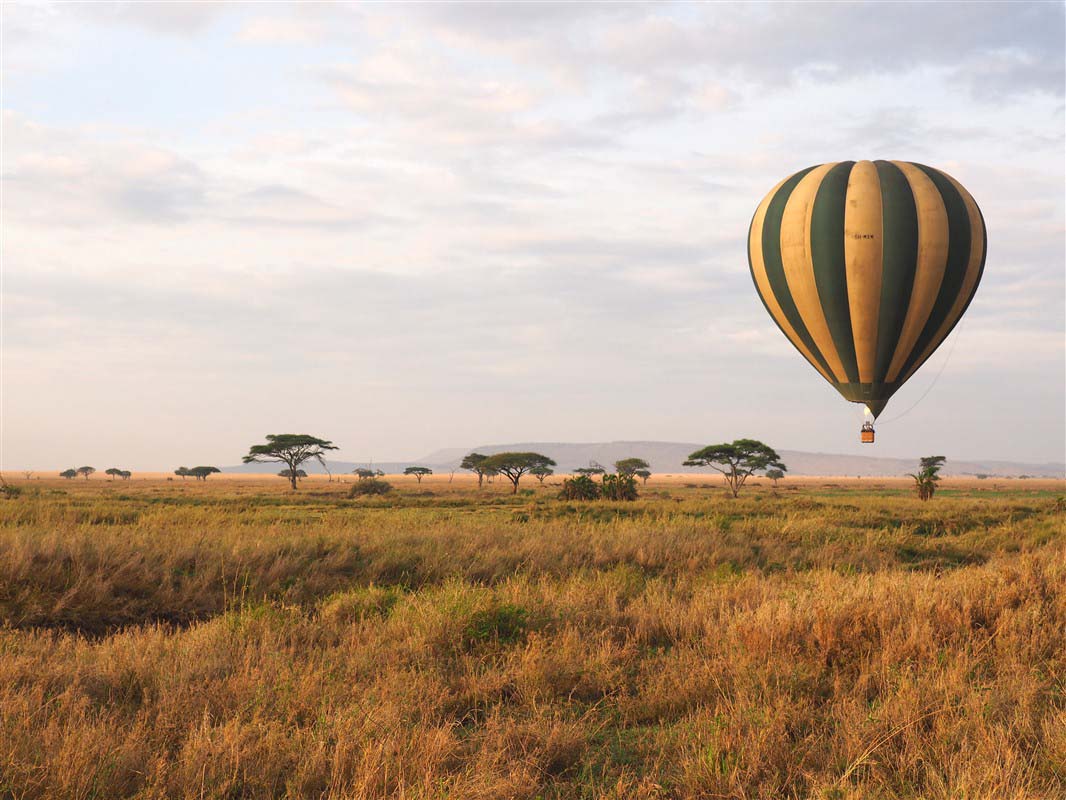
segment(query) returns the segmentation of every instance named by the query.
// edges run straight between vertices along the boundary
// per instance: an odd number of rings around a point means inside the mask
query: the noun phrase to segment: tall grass
[[[787,498],[753,492],[737,501],[692,491],[621,506],[524,499],[400,496],[387,501],[211,495],[186,498],[166,491],[117,497],[88,493],[23,495],[0,506],[0,797],[673,798],[1056,798],[1066,795],[1066,549],[1062,503],[1052,494],[939,497],[932,502],[860,491]]]

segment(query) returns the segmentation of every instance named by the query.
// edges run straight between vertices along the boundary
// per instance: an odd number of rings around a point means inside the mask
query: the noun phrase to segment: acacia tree
[[[181,477],[184,481],[190,474],[190,470],[186,467],[182,466],[173,471],[175,475]]]
[[[940,479],[939,472],[946,460],[944,456],[921,457],[919,473],[910,475],[915,481],[915,489],[920,500],[925,501],[932,498],[935,492],[937,483]]]
[[[197,480],[205,481],[210,474],[220,473],[220,469],[212,466],[198,466],[191,469],[187,470],[187,474],[193,477]]]
[[[60,477],[67,479],[71,479],[75,478],[78,474],[77,470],[72,468],[64,471],[60,473]]]
[[[621,475],[637,475],[639,470],[650,471],[650,464],[644,459],[633,457],[617,460],[614,465],[617,473]]]
[[[285,469],[278,472],[278,476],[286,478],[291,479],[292,475],[291,471],[289,469]],[[299,479],[307,478],[307,473],[301,469],[297,469],[295,475],[296,478]]]
[[[554,474],[554,470],[550,467],[545,465],[535,467],[530,470],[530,474],[536,478],[540,484],[543,484],[545,478]]]
[[[723,474],[734,497],[736,497],[747,478],[755,472],[775,468],[783,472],[787,469],[776,452],[767,445],[757,440],[749,439],[738,439],[733,442],[708,446],[691,454],[687,460],[682,463],[686,466],[709,466]]]
[[[551,467],[556,466],[556,462],[548,457],[534,452],[503,452],[488,457],[479,465],[487,473],[491,471],[505,476],[513,483],[512,494],[516,494],[520,479],[523,475],[538,467]]]
[[[76,469],[76,474],[81,475],[87,480],[89,479],[90,475],[96,472],[95,468],[91,466],[83,466]]]
[[[643,469],[638,469],[634,470],[632,474],[637,477],[641,478],[642,484],[646,486],[647,481],[652,475],[650,469],[645,468]]]
[[[606,475],[607,471],[602,465],[594,461],[591,461],[588,467],[578,468],[574,470],[575,474],[588,477],[590,478],[597,475],[601,476]]]
[[[360,481],[367,480],[383,476],[385,474],[381,471],[368,468],[357,468],[352,471]]]
[[[776,490],[778,481],[785,477],[784,472],[780,469],[773,468],[766,470],[765,475],[766,478],[772,481],[774,489]]]
[[[120,469],[116,468],[110,468],[105,470],[105,474],[109,476],[114,480],[116,478],[123,478],[124,471]]]
[[[481,488],[487,473],[483,466],[488,456],[480,453],[473,452],[464,457],[461,462],[460,467],[462,469],[474,472],[478,477],[478,487]]]
[[[243,463],[264,462],[279,462],[287,465],[291,473],[289,477],[292,490],[297,491],[297,481],[296,472],[300,465],[311,459],[323,462],[325,451],[340,449],[330,441],[304,434],[266,435],[267,443],[250,447],[249,454],[243,457]]]
[[[433,474],[433,470],[429,468],[420,466],[410,466],[405,469],[403,475],[411,475],[415,476],[418,483],[420,484],[422,479],[424,476]]]

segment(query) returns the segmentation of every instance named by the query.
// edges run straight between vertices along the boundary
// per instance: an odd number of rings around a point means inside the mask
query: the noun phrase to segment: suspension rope
[[[945,368],[950,360],[960,335],[965,319],[959,321],[954,333],[951,344],[946,356],[933,380],[920,397],[911,406],[901,413],[884,421],[878,420],[875,424],[879,426],[899,420],[908,414],[921,403],[934,387],[943,373]]]

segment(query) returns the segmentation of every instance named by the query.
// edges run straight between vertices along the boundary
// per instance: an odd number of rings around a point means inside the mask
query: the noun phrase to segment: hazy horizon
[[[223,3],[3,4],[2,289],[2,469],[58,469],[85,464],[145,471],[195,464],[233,465],[268,433],[307,432],[338,443],[337,460],[404,460],[470,442],[720,441],[752,436],[783,450],[898,457],[935,452],[963,460],[1066,462],[1066,73],[1063,4],[814,5],[561,4],[237,5]],[[845,402],[789,345],[765,312],[750,282],[745,245],[749,221],[759,201],[781,178],[813,163],[878,158],[912,160],[943,168],[967,187],[982,209],[989,234],[984,282],[959,328],[887,406],[873,448],[858,444],[861,408]]]

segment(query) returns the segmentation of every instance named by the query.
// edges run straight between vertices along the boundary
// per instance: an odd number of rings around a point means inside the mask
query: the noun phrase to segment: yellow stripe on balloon
[[[985,234],[984,224],[978,206],[967,190],[951,176],[937,169],[942,175],[949,180],[959,193],[967,210],[971,232],[969,257],[961,288],[946,318],[919,358],[914,363],[903,378],[904,382],[923,364],[948,334],[961,316],[975,289],[985,257]]]
[[[849,382],[831,334],[821,304],[817,288],[812,257],[810,230],[815,198],[820,185],[826,174],[837,164],[831,163],[813,169],[796,185],[785,207],[781,223],[781,256],[786,280],[798,312],[814,343],[829,366],[835,382]]]
[[[880,303],[883,268],[883,225],[880,181],[876,167],[871,161],[860,161],[854,165],[849,175],[844,216],[844,253],[849,307],[854,345],[860,382],[871,383],[875,379]]]
[[[775,321],[791,342],[810,363],[828,380],[832,380],[799,336],[787,318],[771,287],[766,270],[762,243],[764,222],[768,208],[773,198],[781,187],[788,179],[787,177],[774,187],[757,209],[752,223],[749,241],[749,252],[752,270],[758,291]]]

